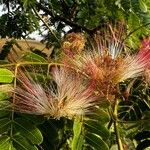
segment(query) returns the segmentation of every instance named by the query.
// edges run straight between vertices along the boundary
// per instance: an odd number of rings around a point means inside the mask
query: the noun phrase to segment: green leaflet
[[[37,150],[36,144],[37,145],[38,145],[42,143],[43,139],[42,135],[40,131],[37,127],[25,120],[19,118],[12,121],[10,119],[6,118],[2,118],[1,120],[0,118],[0,135],[1,133],[0,142],[0,150],[20,150]],[[13,133],[11,138],[8,136],[10,136],[10,132],[13,128]]]
[[[86,138],[88,145],[89,143],[91,147],[92,146],[95,150],[109,150],[109,148],[105,142],[101,139],[102,138],[97,135],[92,133],[86,133]]]
[[[27,141],[27,139],[20,135],[16,135],[13,137],[14,145],[15,146],[17,150],[37,150],[39,149],[35,146],[31,144]]]
[[[34,4],[35,2],[35,0],[22,0],[23,4],[23,5],[25,8]]]
[[[43,140],[42,134],[41,133],[39,129],[38,128],[27,121],[23,119],[19,118],[14,120],[15,122],[15,126],[14,126],[17,132],[18,132],[25,137],[31,141],[31,143],[36,144],[41,144]]]
[[[9,137],[5,135],[6,136],[1,136],[0,139],[0,150],[16,150],[13,146],[11,142],[10,141],[10,137]]]
[[[10,98],[10,97],[7,93],[3,92],[0,91],[0,101],[3,100]]]
[[[141,11],[143,11],[145,14],[148,10],[147,6],[143,0],[139,0],[139,2],[140,6],[139,4]]]
[[[98,108],[95,110],[95,114],[94,112],[93,115],[89,118],[92,119],[94,122],[94,120],[97,121],[102,125],[108,123],[110,121],[110,117],[107,110],[105,109]]]
[[[13,81],[14,75],[10,70],[4,68],[0,68],[0,83],[11,83]]]
[[[104,139],[108,139],[110,135],[109,131],[105,126],[100,124],[98,121],[89,120],[85,122],[86,125],[85,126],[87,131],[91,133],[95,133],[96,134]]]
[[[0,134],[1,134],[8,131],[10,128],[11,120],[7,118],[4,118],[0,119]]]
[[[2,118],[9,115],[9,112],[5,110],[2,109],[4,108],[0,109],[0,118]]]
[[[22,58],[21,59],[25,61],[36,62],[46,62],[46,59],[39,55],[31,52],[26,52]]]
[[[6,107],[9,102],[8,99],[11,98],[12,95],[11,92],[13,89],[12,85],[10,84],[2,84],[4,85],[0,85],[0,109],[3,108],[1,109],[5,108],[3,107],[6,103]]]

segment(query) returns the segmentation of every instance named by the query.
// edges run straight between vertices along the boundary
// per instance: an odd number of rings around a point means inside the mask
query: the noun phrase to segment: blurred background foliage
[[[103,27],[103,25],[109,21],[114,23],[118,21],[125,22],[127,31],[126,31],[129,36],[127,39],[130,45],[134,48],[136,48],[140,38],[148,35],[150,31],[150,0],[88,0],[1,0],[0,2],[4,10],[4,14],[0,18],[0,35],[2,38],[6,37],[23,38],[27,38],[29,34],[35,31],[39,30],[43,40],[46,40],[48,46],[54,45],[59,47],[60,45],[59,43],[63,35],[69,32],[82,32],[86,33],[91,36],[98,30]],[[47,28],[48,25],[51,28]]]
[[[11,88],[15,74],[15,71],[9,71],[11,70],[15,70],[15,66],[13,69],[9,67],[9,55],[11,52],[16,56],[15,45],[22,52],[22,45],[19,45],[15,39],[30,39],[30,34],[37,30],[41,36],[41,41],[45,44],[48,51],[50,51],[48,56],[40,49],[32,47],[28,49],[29,53],[22,55],[21,61],[26,62],[47,62],[48,59],[53,59],[57,57],[59,53],[62,39],[67,33],[74,32],[83,32],[91,42],[93,36],[96,31],[103,30],[104,25],[110,22],[115,25],[118,22],[123,22],[125,25],[126,38],[124,39],[131,49],[136,50],[139,46],[139,41],[150,34],[150,0],[1,0],[0,3],[4,13],[0,17],[0,34],[1,38],[11,38],[13,39],[3,45],[0,51],[1,66],[0,75],[0,102],[5,108],[5,102],[12,97],[4,91],[4,87]],[[9,112],[0,109],[0,150],[64,150],[71,149],[71,142],[73,140],[73,135],[77,135],[78,145],[72,146],[76,150],[90,150],[94,149],[99,150],[117,150],[117,142],[115,137],[116,133],[112,124],[112,119],[108,110],[108,104],[102,102],[93,116],[85,118],[82,123],[84,126],[84,130],[79,132],[81,125],[80,123],[73,124],[73,122],[63,118],[60,120],[46,119],[39,116],[34,116]],[[131,94],[127,100],[121,95],[118,107],[118,122],[120,126],[119,130],[121,138],[123,142],[124,149],[135,150],[135,149],[142,150],[150,146],[150,89],[140,78],[135,81],[131,90]],[[129,82],[119,84],[121,89],[127,89]],[[37,75],[40,81],[43,72],[38,74]],[[40,66],[40,70],[45,70],[45,66]],[[2,66],[7,63],[6,67]],[[24,46],[23,50],[27,50]],[[21,56],[18,53],[17,56]]]

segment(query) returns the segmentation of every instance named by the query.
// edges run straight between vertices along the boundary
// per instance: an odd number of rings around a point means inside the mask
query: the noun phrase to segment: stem
[[[11,124],[10,136],[12,139],[13,135],[13,127],[14,113],[14,109],[12,109],[11,120],[12,121]],[[15,71],[14,76],[15,74],[14,81],[14,86],[13,86],[15,90],[16,86],[17,76],[17,70],[19,65],[16,65],[15,67]],[[14,105],[15,101],[15,96],[16,96],[14,91],[13,95],[13,99],[12,102]]]
[[[111,107],[109,107],[108,110],[109,114],[111,117],[111,118],[108,124],[108,129],[110,129],[113,124],[114,121],[113,116],[113,110],[112,112]]]
[[[85,74],[86,73],[79,71],[81,70],[76,70],[75,68],[68,66],[66,66],[63,64],[55,62],[54,63],[44,62],[18,62],[18,63],[4,64],[0,65],[0,67],[7,67],[16,66],[31,65],[48,65],[48,69],[49,68],[54,65],[55,66],[56,65],[57,66],[61,66],[75,70],[78,72],[79,72],[88,78],[90,77]]]
[[[116,138],[118,146],[118,150],[123,150],[123,146],[122,143],[119,132],[118,127],[118,122],[116,121],[114,121],[114,127],[116,135]]]
[[[116,102],[114,108],[114,115],[113,113],[114,119],[114,128],[116,135],[116,139],[118,146],[118,150],[123,150],[123,146],[122,143],[119,132],[118,126],[119,126],[118,122],[117,113],[117,109],[119,101],[116,99]]]
[[[15,66],[28,65],[48,65],[52,66],[53,65],[64,66],[64,64],[59,63],[57,63],[53,62],[55,63],[43,62],[18,62],[18,63],[4,64],[0,65],[0,67],[8,67]]]
[[[81,118],[77,118],[74,120],[73,129],[73,134],[74,132],[73,139],[71,145],[71,150],[82,150],[83,140],[82,130],[83,122],[82,123]]]

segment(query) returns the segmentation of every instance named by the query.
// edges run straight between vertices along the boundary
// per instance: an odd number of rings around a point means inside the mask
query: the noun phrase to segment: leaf
[[[46,59],[39,55],[31,52],[27,52],[27,54],[26,52],[22,58],[23,60],[33,62],[46,62]]]
[[[121,120],[126,120],[126,121],[130,120],[134,121],[132,120],[137,120],[141,117],[142,109],[139,104],[138,99],[137,102],[135,98],[133,102],[133,100],[127,101],[122,101],[119,103],[118,110],[118,115]]]
[[[14,75],[10,70],[4,68],[0,68],[0,83],[11,83],[13,81]]]
[[[13,88],[12,84],[2,84],[4,85],[0,85],[0,93],[1,91],[4,92],[10,92],[14,89]]]
[[[3,100],[10,98],[9,97],[9,95],[7,93],[3,92],[0,91],[0,101]]]
[[[2,136],[0,138],[0,149],[3,150],[9,150],[10,142],[9,144],[10,137],[6,136],[6,135]]]
[[[108,139],[110,135],[109,131],[105,126],[100,124],[99,122],[91,120],[89,120],[84,123],[86,123],[85,126],[87,131],[91,133],[94,133],[100,136],[105,139]]]
[[[87,143],[91,145],[91,146],[95,148],[95,150],[109,150],[109,148],[107,144],[98,136],[94,134],[90,133],[86,133],[86,137]]]
[[[18,150],[37,150],[39,149],[35,146],[29,143],[26,139],[27,138],[22,137],[24,136],[19,135],[15,135],[13,138],[15,148]]]
[[[109,122],[110,120],[110,115],[109,117],[108,112],[103,109],[97,108],[94,114],[90,116],[92,117],[89,118],[93,118],[91,119],[98,121],[102,124],[105,124]]]
[[[118,150],[118,145],[116,144],[115,145],[111,145],[113,146],[109,149],[112,150]]]
[[[10,141],[10,137],[9,137],[5,135],[3,136],[1,136],[0,139],[0,150],[16,150],[13,146]]]
[[[149,124],[150,120],[150,111],[148,109],[147,111],[144,111],[142,118],[144,119],[141,120],[141,124],[144,130],[150,130],[150,122]]]
[[[4,118],[0,119],[0,133],[3,133],[8,131],[9,130],[11,121],[7,118]]]
[[[25,120],[20,118],[14,120],[15,124],[15,128],[17,132],[20,132],[20,134],[28,139],[34,144],[41,144],[43,140],[43,137],[40,131],[37,127]]]
[[[99,107],[102,108],[107,109],[110,105],[110,103],[105,97],[100,99],[102,100],[99,102]]]
[[[11,84],[3,84],[5,85],[0,85],[0,100],[4,100],[10,98],[11,96],[12,95],[7,92],[11,92],[13,89],[13,88]]]
[[[0,118],[1,118],[5,116],[9,115],[10,111],[2,110],[0,110]]]
[[[148,10],[147,5],[145,4],[143,0],[139,0],[140,7],[141,11],[143,11],[145,14]]]

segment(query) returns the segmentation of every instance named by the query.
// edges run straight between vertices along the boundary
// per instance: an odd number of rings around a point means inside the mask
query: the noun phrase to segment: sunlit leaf
[[[0,83],[11,83],[13,81],[14,75],[10,70],[4,68],[0,68]]]
[[[39,55],[31,52],[26,52],[28,53],[25,53],[23,57],[21,59],[25,61],[34,62],[46,62],[46,59]]]
[[[139,0],[141,10],[146,13],[148,10],[147,6],[143,0]]]
[[[11,142],[10,141],[10,137],[9,137],[5,135],[3,136],[1,136],[0,139],[0,150],[16,150],[13,146]]]

